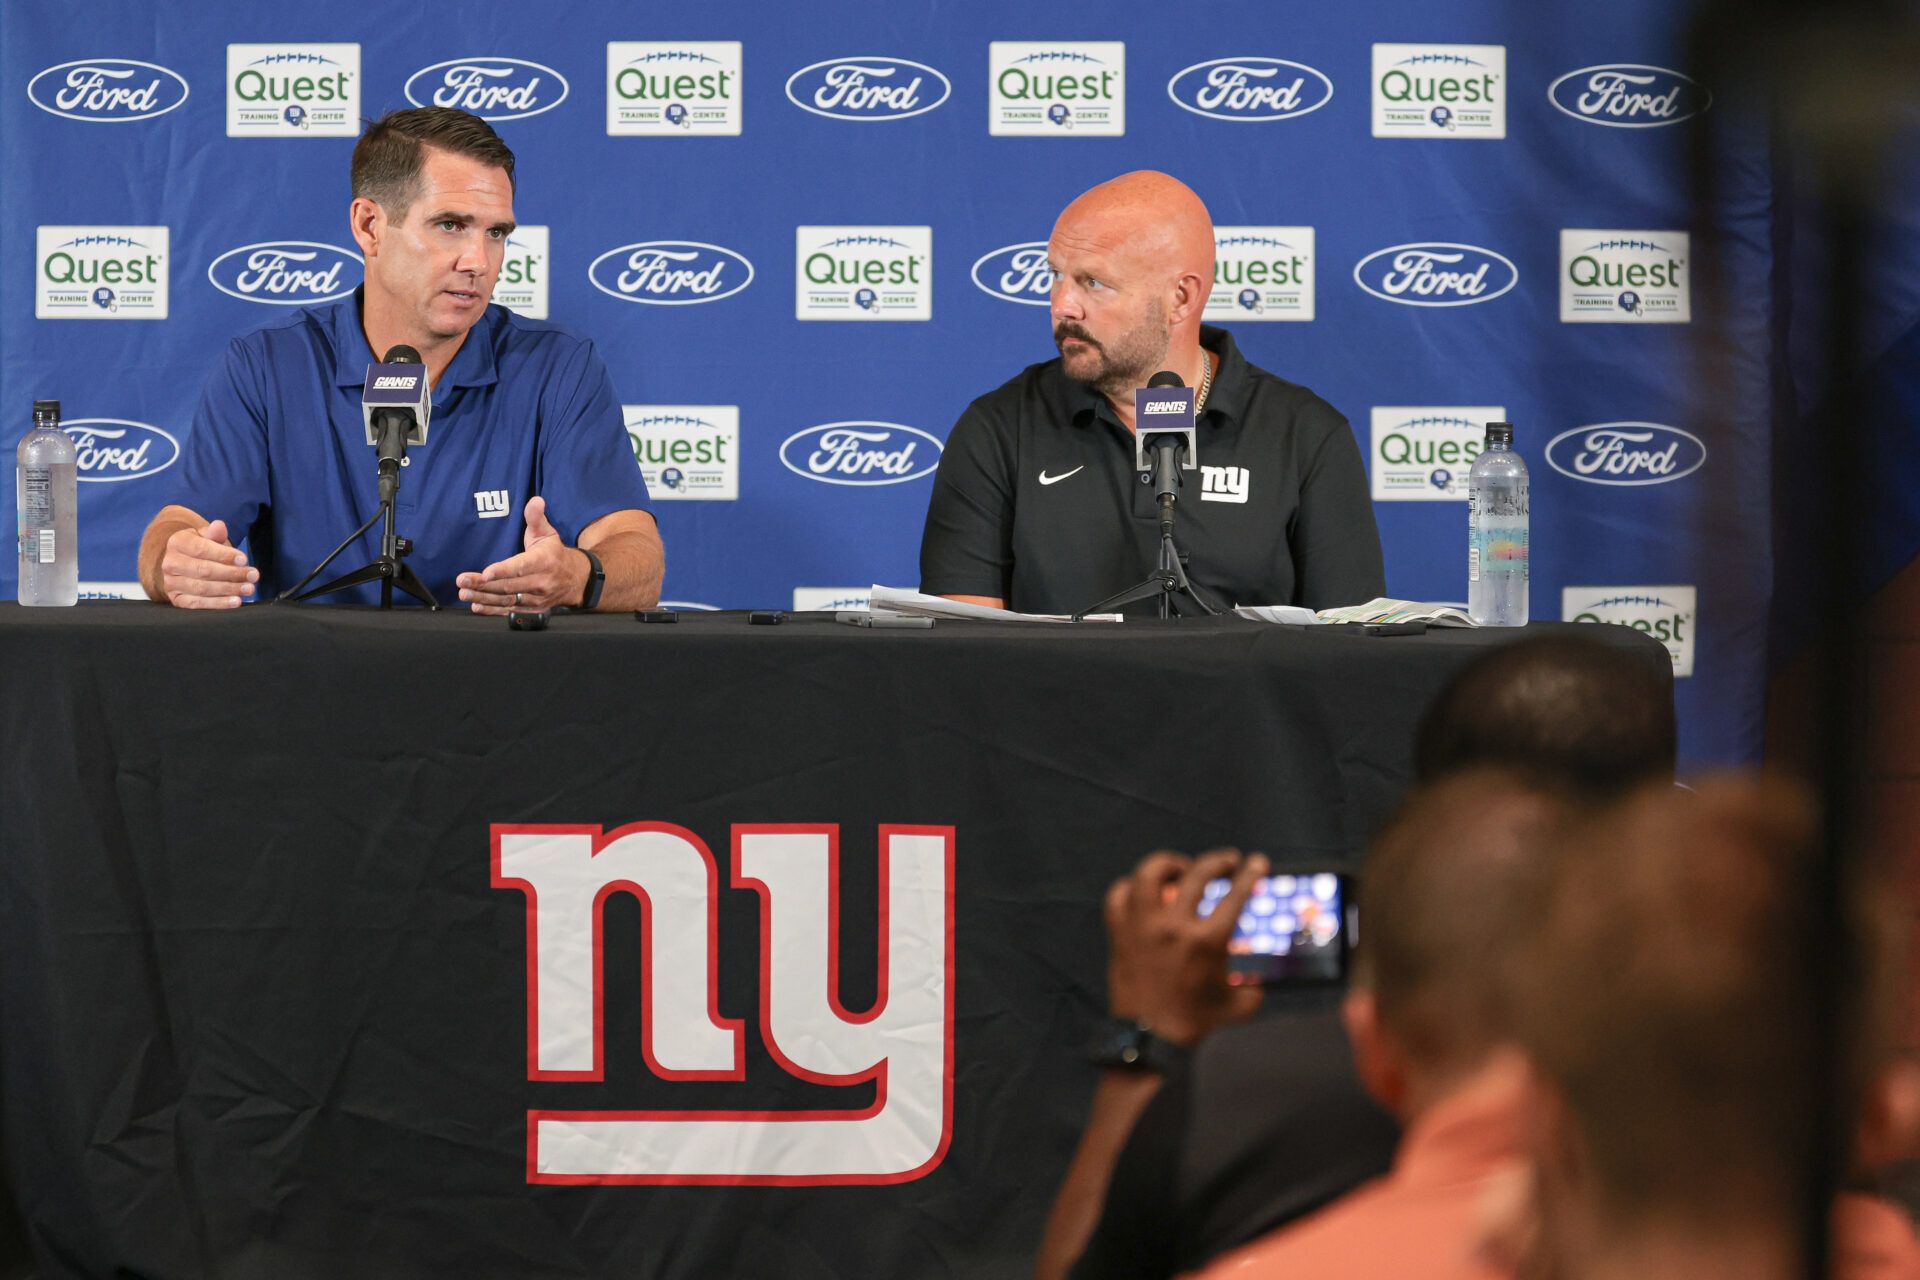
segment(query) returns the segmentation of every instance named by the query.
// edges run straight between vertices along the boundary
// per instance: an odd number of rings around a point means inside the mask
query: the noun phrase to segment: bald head
[[[1198,342],[1199,327],[1214,275],[1214,238],[1211,217],[1200,198],[1179,180],[1158,171],[1135,171],[1098,185],[1075,199],[1059,216],[1047,245],[1055,275],[1051,320],[1067,374],[1119,400],[1161,368],[1172,367],[1191,382],[1203,368]]]

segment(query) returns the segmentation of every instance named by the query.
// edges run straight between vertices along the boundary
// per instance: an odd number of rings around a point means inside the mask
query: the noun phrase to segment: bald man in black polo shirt
[[[1360,450],[1344,417],[1312,392],[1248,364],[1226,330],[1200,324],[1214,277],[1214,237],[1210,215],[1196,194],[1169,175],[1141,170],[1097,186],[1071,203],[1057,221],[1047,248],[1054,277],[1050,314],[1060,358],[1035,365],[970,405],[950,434],[938,471],[921,547],[922,591],[1028,613],[1072,613],[1145,578],[1159,558],[1158,510],[1153,490],[1134,469],[1134,392],[1159,370],[1172,370],[1198,392],[1198,472],[1186,472],[1177,533],[1190,577],[1218,604],[1298,604],[1316,609],[1363,602],[1385,593],[1380,546]],[[1143,600],[1128,611],[1152,613],[1158,604]]]

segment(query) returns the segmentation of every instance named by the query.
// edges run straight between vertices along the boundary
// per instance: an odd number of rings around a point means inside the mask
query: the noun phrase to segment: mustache
[[[1054,328],[1053,335],[1057,347],[1069,336],[1078,339],[1098,349],[1103,349],[1098,341],[1082,327],[1071,322],[1062,322]]]

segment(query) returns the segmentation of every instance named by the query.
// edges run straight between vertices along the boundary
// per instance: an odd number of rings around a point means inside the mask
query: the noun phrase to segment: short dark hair
[[[351,164],[352,196],[379,203],[391,218],[400,218],[418,194],[426,147],[432,147],[504,170],[514,188],[515,156],[485,119],[455,108],[423,107],[392,111],[367,125],[354,149]]]
[[[1676,729],[1668,661],[1664,653],[1638,653],[1588,637],[1566,634],[1523,639],[1487,652],[1462,669],[1439,693],[1417,727],[1414,751],[1415,778],[1426,783],[1454,770],[1483,765],[1516,768],[1541,774],[1601,799],[1621,794],[1644,782],[1672,778],[1676,754]]]

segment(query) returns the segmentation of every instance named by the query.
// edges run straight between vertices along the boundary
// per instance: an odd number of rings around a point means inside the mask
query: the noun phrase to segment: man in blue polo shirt
[[[292,587],[377,509],[376,458],[366,442],[361,403],[366,367],[397,343],[418,350],[434,391],[428,442],[409,451],[395,526],[416,545],[407,562],[443,604],[458,598],[479,614],[570,607],[628,609],[656,604],[663,571],[663,550],[606,369],[591,344],[554,325],[528,320],[489,303],[513,221],[514,156],[486,122],[463,111],[422,108],[393,112],[368,127],[353,152],[350,223],[365,260],[365,284],[349,300],[299,313],[233,341],[205,388],[173,495],[141,539],[139,577],[151,597],[183,607],[227,608]],[[377,525],[329,567],[342,572],[374,559],[380,551]],[[376,583],[332,597],[369,603],[378,598]]]

